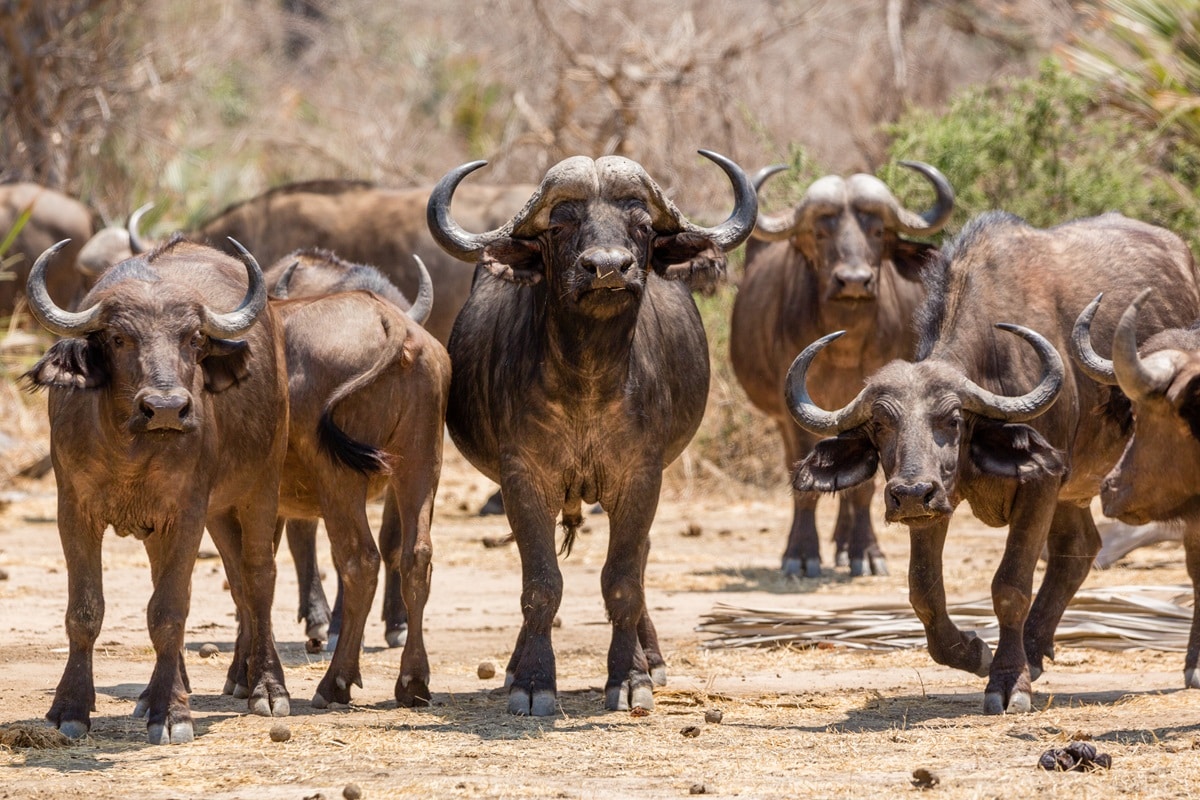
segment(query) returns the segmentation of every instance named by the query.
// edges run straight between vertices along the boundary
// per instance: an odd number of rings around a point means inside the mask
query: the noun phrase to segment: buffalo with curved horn
[[[758,208],[752,184],[739,167],[722,155],[700,151],[723,170],[734,187],[735,209],[726,221],[708,229],[688,221],[638,163],[619,157],[566,159],[550,169],[521,212],[499,228],[485,233],[466,232],[449,214],[451,200],[460,181],[484,162],[465,163],[442,178],[429,199],[429,228],[440,245],[457,258],[477,263],[472,292],[456,322],[449,343],[453,372],[447,421],[453,441],[473,465],[502,485],[506,514],[522,557],[524,622],[507,668],[508,709],[515,714],[551,715],[557,712],[556,679],[550,628],[561,599],[562,579],[555,557],[555,522],[561,510],[565,552],[569,553],[582,520],[581,503],[600,503],[610,517],[610,543],[600,583],[612,627],[604,705],[610,710],[653,707],[652,684],[666,682],[665,664],[646,605],[643,579],[663,469],[682,452],[702,420],[710,373],[705,334],[687,283],[722,273],[728,252],[749,236]]]
[[[734,304],[730,341],[732,368],[753,404],[772,418],[782,438],[788,469],[810,452],[817,440],[792,421],[783,402],[784,377],[793,359],[808,342],[838,329],[846,333],[814,368],[814,389],[821,401],[840,405],[853,397],[867,376],[895,358],[911,358],[915,351],[912,317],[922,297],[921,271],[936,252],[932,245],[910,241],[903,236],[932,236],[946,224],[954,207],[954,191],[937,168],[918,162],[900,162],[929,180],[936,196],[932,207],[920,214],[903,207],[883,182],[871,175],[827,176],[812,183],[796,207],[771,215],[760,213],[747,253],[745,273]],[[873,480],[841,493],[834,536],[839,564],[849,564],[851,575],[887,574],[886,559],[876,540],[869,509],[875,486]],[[794,512],[782,561],[785,575],[816,577],[821,571],[815,516],[817,494],[798,492],[793,495]],[[762,169],[753,179],[759,191],[770,176],[786,168],[779,165]]]
[[[929,269],[916,361],[894,361],[870,376],[855,398],[834,412],[821,408],[807,395],[813,359],[835,336],[816,341],[798,357],[788,379],[787,400],[796,423],[822,439],[796,467],[792,484],[798,492],[831,492],[862,484],[884,468],[886,519],[910,527],[909,597],[925,628],[931,655],[937,662],[989,677],[983,708],[990,713],[1031,709],[1031,684],[1053,653],[1053,634],[1066,605],[1087,574],[1101,542],[1087,503],[1100,491],[1100,479],[1118,459],[1129,429],[1128,405],[1083,370],[1075,370],[1059,355],[1069,351],[1075,319],[1063,311],[1085,306],[1097,286],[1127,303],[1147,282],[1171,285],[1172,296],[1157,308],[1157,321],[1195,319],[1200,311],[1200,280],[1187,247],[1174,233],[1111,213],[1042,230],[995,211],[972,220]],[[959,631],[947,613],[941,557],[953,510],[965,499],[984,524],[1009,526],[1004,555],[993,579],[993,601],[1001,630],[995,657],[975,634]],[[1044,546],[1050,554],[1045,576],[1033,600],[1033,574]],[[1029,328],[994,322],[1019,318]],[[998,336],[993,326],[1018,335]]]
[[[1098,382],[1118,386],[1132,404],[1135,422],[1133,434],[1119,460],[1103,481],[1101,497],[1104,513],[1131,524],[1142,525],[1152,521],[1182,522],[1186,567],[1192,583],[1195,604],[1184,668],[1184,686],[1200,690],[1200,328],[1195,323],[1185,328],[1155,326],[1160,316],[1148,301],[1152,290],[1146,289],[1123,311],[1113,336],[1111,361],[1098,356],[1092,342],[1092,325],[1102,297],[1098,297],[1082,312],[1077,320],[1074,357]],[[1149,334],[1139,353],[1138,333]]]
[[[286,445],[287,387],[280,323],[269,306],[262,274],[255,259],[235,241],[242,262],[210,248],[175,240],[150,254],[122,262],[104,273],[75,313],[56,306],[46,289],[45,270],[64,242],[45,252],[32,269],[27,289],[32,312],[43,326],[62,337],[25,376],[31,385],[48,389],[52,460],[58,488],[58,520],[70,585],[66,615],[71,654],[47,716],[65,734],[76,738],[88,732],[95,699],[91,656],[103,620],[100,547],[106,526],[145,542],[154,586],[148,609],[149,630],[156,654],[155,670],[134,711],[146,719],[151,743],[190,742],[194,734],[188,703],[188,680],[182,656],[193,569],[203,531],[207,527],[224,560],[241,624],[225,691],[247,699],[254,714],[288,715],[290,704],[272,634],[270,613],[275,581],[273,546],[280,477]]]

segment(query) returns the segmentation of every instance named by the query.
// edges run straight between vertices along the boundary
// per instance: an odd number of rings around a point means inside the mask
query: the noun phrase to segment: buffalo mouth
[[[1144,525],[1153,522],[1190,522],[1200,520],[1200,496],[1191,496],[1172,506],[1166,506],[1164,510],[1143,506],[1133,506],[1123,507],[1123,503],[1102,495],[1102,506],[1105,515],[1131,525]]]
[[[886,509],[885,514],[885,521],[889,523],[905,524],[911,527],[926,527],[948,518],[952,512],[943,510],[930,509],[919,511],[912,511],[896,509]]]

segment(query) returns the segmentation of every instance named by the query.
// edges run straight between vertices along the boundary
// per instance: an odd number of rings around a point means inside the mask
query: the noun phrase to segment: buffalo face
[[[843,409],[832,413],[817,407],[808,395],[804,374],[816,353],[841,334],[825,336],[800,353],[789,372],[787,387],[789,406],[798,425],[818,435],[837,434],[818,443],[812,452],[795,466],[792,485],[799,491],[838,492],[871,478],[881,464],[888,480],[885,489],[885,519],[921,527],[948,517],[961,498],[958,482],[964,473],[982,474],[1022,481],[1063,472],[1062,456],[1034,429],[1021,423],[1044,412],[1056,400],[1063,376],[1063,364],[1054,347],[1036,333],[1017,326],[1001,326],[1027,339],[1041,355],[1045,370],[1037,387],[1022,397],[999,397],[973,383],[956,367],[940,361],[892,362],[872,376],[859,396]]]

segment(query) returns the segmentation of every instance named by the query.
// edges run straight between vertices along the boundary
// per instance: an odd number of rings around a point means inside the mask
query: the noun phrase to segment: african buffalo
[[[328,250],[303,249],[284,257],[266,271],[265,277],[271,296],[282,299],[315,296],[350,291],[370,291],[404,311],[419,325],[428,317],[433,301],[431,282],[423,264],[418,263],[421,281],[416,304],[411,304],[388,279],[372,266],[347,263]],[[332,614],[325,595],[316,558],[317,518],[291,518],[286,523],[287,542],[297,570],[300,603],[298,619],[306,622],[307,649],[317,653],[328,640],[328,648],[333,651],[341,628],[344,587],[339,577],[337,598]],[[385,494],[385,524],[379,535],[385,554],[385,591],[383,609],[386,639],[390,647],[404,646],[408,630],[407,615],[401,590],[400,533],[393,495]],[[398,409],[386,408],[383,413],[395,413]]]
[[[772,418],[781,434],[788,469],[809,453],[818,439],[794,424],[783,400],[785,374],[800,350],[814,339],[839,329],[848,333],[829,349],[833,357],[813,366],[814,394],[824,403],[842,405],[855,396],[868,375],[895,358],[911,358],[916,351],[912,318],[922,298],[921,270],[936,252],[932,245],[906,241],[900,234],[927,236],[939,231],[953,213],[954,193],[947,179],[934,167],[918,162],[900,162],[925,176],[937,192],[933,207],[920,216],[902,207],[884,183],[871,175],[825,176],[811,185],[795,208],[770,216],[761,213],[747,248],[745,271],[734,303],[730,336],[732,369],[753,404]],[[875,489],[873,479],[840,493],[835,538],[838,563],[849,563],[851,575],[886,574],[886,562],[876,540],[868,508]],[[815,517],[817,492],[794,492],[794,515],[782,560],[784,575],[816,577],[821,573]],[[787,167],[779,165],[761,170],[753,179],[758,190],[769,176]]]
[[[507,668],[508,708],[514,714],[551,715],[556,709],[556,679],[550,627],[561,600],[562,577],[555,559],[555,520],[561,508],[564,530],[562,552],[569,553],[582,518],[581,504],[599,502],[609,515],[612,533],[600,583],[612,628],[604,705],[610,710],[653,707],[652,682],[665,683],[665,665],[645,602],[643,579],[664,467],[678,456],[699,426],[706,402],[709,370],[705,332],[687,284],[693,275],[702,278],[724,270],[727,252],[748,237],[758,208],[752,184],[737,165],[718,154],[700,151],[722,168],[734,186],[736,205],[731,217],[713,229],[700,228],[686,219],[638,163],[619,157],[572,157],[551,167],[522,211],[496,231],[469,234],[451,218],[449,205],[461,180],[486,162],[467,163],[444,175],[428,201],[429,226],[439,244],[458,259],[478,262],[472,292],[458,317],[449,344],[453,373],[447,421],[453,441],[470,462],[502,486],[508,519],[522,558],[524,622]]]
[[[93,229],[92,213],[83,204],[57,191],[32,183],[0,184],[0,243],[6,238],[25,214],[30,214],[6,251],[0,253],[0,264],[6,265],[3,271],[12,273],[12,279],[0,280],[0,316],[6,316],[12,313],[30,272],[30,267],[38,256],[59,241],[69,239],[52,263],[47,265],[46,286],[52,300],[61,307],[72,309],[77,307],[91,281],[76,269],[76,259],[83,244],[91,237]]]
[[[1181,239],[1168,231],[1112,213],[1041,230],[1007,214],[992,212],[972,220],[928,272],[928,296],[919,313],[920,333],[917,361],[893,361],[871,376],[860,394],[837,412],[822,411],[807,395],[808,364],[838,333],[820,339],[801,352],[788,376],[788,403],[797,422],[812,433],[826,436],[795,469],[793,484],[798,491],[837,491],[869,480],[881,464],[886,478],[885,518],[910,528],[909,597],[926,630],[931,655],[937,662],[989,677],[983,705],[988,713],[1030,709],[1032,679],[1041,673],[1044,657],[1053,658],[1053,634],[1065,606],[1087,574],[1101,543],[1088,504],[1124,447],[1130,422],[1125,398],[1064,362],[1076,316],[1099,287],[1118,304],[1127,303],[1147,284],[1172,286],[1140,321],[1146,331],[1179,325],[1200,315],[1200,287],[1191,254]],[[1010,525],[1005,551],[991,586],[1001,635],[994,660],[985,642],[956,628],[946,610],[941,555],[953,509],[965,498],[980,521],[993,526]],[[1050,553],[1045,576],[1031,609],[1033,573],[1044,544]],[[1032,346],[994,332],[996,322],[1016,319],[1038,331],[999,322]],[[1098,327],[1106,340],[1113,327],[1111,313]]]
[[[455,318],[470,292],[472,273],[436,246],[423,219],[430,188],[389,189],[358,181],[327,180],[293,184],[273,188],[249,200],[231,206],[187,235],[225,249],[226,236],[236,238],[257,254],[264,263],[273,263],[294,250],[312,247],[330,250],[348,261],[376,266],[409,298],[416,295],[419,277],[411,256],[420,255],[429,270],[438,301],[424,327],[445,345]],[[530,186],[467,186],[456,200],[456,215],[467,224],[487,229],[500,224],[518,210],[534,189]],[[135,252],[146,246],[138,235],[138,217],[131,218],[132,247]]]
[[[333,659],[313,698],[316,707],[349,702],[351,682],[362,686],[358,662],[366,618],[374,596],[380,560],[366,516],[366,501],[387,491],[380,540],[388,570],[385,618],[389,619],[389,643],[405,644],[394,697],[402,705],[428,704],[430,670],[423,640],[423,610],[429,594],[432,550],[430,526],[441,464],[444,416],[450,381],[450,361],[444,346],[394,304],[369,291],[346,291],[296,298],[289,286],[307,284],[309,290],[339,269],[325,254],[297,254],[276,285],[276,292],[296,299],[272,301],[284,324],[289,382],[289,439],[280,490],[279,519],[308,522],[314,536],[317,517],[324,519],[339,577],[339,607],[344,607],[344,623],[339,626]],[[428,302],[410,311],[417,318],[428,313]],[[401,616],[405,629],[392,628],[391,617]],[[289,529],[289,545],[300,552]]]
[[[1111,361],[1098,357],[1091,342],[1092,320],[1100,303],[1099,297],[1079,316],[1074,357],[1098,382],[1117,385],[1131,403],[1135,422],[1133,434],[1116,465],[1103,481],[1101,496],[1104,513],[1138,526],[1152,520],[1177,521],[1184,524],[1183,537],[1187,570],[1192,582],[1195,605],[1184,669],[1185,687],[1200,689],[1200,488],[1200,325],[1163,330],[1150,337],[1139,351],[1137,343],[1142,308],[1150,289],[1138,296],[1122,315],[1113,338]],[[1176,288],[1167,284],[1157,289],[1159,294],[1172,294]]]
[[[153,589],[146,616],[156,655],[154,672],[133,713],[146,717],[151,743],[188,742],[194,737],[187,696],[189,686],[182,654],[193,567],[206,525],[226,565],[241,624],[229,681],[255,714],[282,716],[289,713],[289,700],[272,635],[270,614],[275,580],[273,548],[280,479],[287,443],[287,379],[280,322],[268,304],[263,276],[255,259],[242,249],[240,262],[208,247],[173,240],[145,256],[134,257],[110,269],[84,298],[82,312],[62,311],[46,293],[46,267],[65,244],[55,245],[35,262],[27,287],[31,310],[42,325],[62,337],[24,377],[34,386],[48,388],[52,456],[58,491],[58,522],[68,573],[69,592],[66,624],[71,654],[47,716],[63,733],[76,738],[88,732],[95,699],[91,654],[103,620],[101,545],[106,526],[143,541],[149,557]]]

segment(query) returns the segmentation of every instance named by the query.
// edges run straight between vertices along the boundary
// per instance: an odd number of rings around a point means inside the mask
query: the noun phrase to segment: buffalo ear
[[[545,268],[540,245],[537,241],[504,237],[487,245],[479,257],[478,263],[496,277],[520,285],[532,285],[538,283],[544,276]]]
[[[850,488],[870,479],[875,475],[878,467],[879,455],[874,445],[864,433],[857,429],[837,436],[819,441],[810,453],[794,467],[792,485],[798,491],[834,492]]]
[[[918,283],[922,281],[922,274],[925,269],[938,255],[938,249],[932,244],[908,241],[897,237],[895,247],[892,253],[891,259],[900,277],[906,280]]]
[[[1176,384],[1170,391],[1168,399],[1172,402],[1181,418],[1187,423],[1194,438],[1200,441],[1200,373],[1193,375],[1182,385]]]
[[[1015,479],[1020,483],[1048,476],[1060,476],[1066,471],[1062,453],[1043,438],[1040,433],[1028,425],[981,419],[974,426],[969,449],[971,460],[982,473],[999,477]]]
[[[658,275],[670,279],[684,280],[693,288],[711,288],[725,273],[727,261],[726,254],[704,234],[688,231],[684,231],[673,234],[657,235],[652,243],[651,266]]]
[[[31,389],[49,388],[86,389],[100,388],[108,383],[110,377],[103,348],[96,337],[61,339],[52,345],[38,362],[21,377]]]
[[[204,372],[206,390],[213,393],[219,393],[235,385],[250,375],[249,365],[250,349],[248,343],[243,340],[230,340],[211,338],[206,342],[206,350],[199,364]]]

